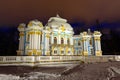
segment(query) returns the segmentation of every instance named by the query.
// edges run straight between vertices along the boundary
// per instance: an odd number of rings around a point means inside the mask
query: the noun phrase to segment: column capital
[[[95,40],[100,40],[100,37],[94,37]]]
[[[81,52],[83,53],[83,56],[88,56],[88,52],[86,51]]]
[[[50,34],[46,34],[46,37],[49,38],[50,36]]]
[[[102,56],[102,51],[96,51],[95,54],[96,52],[96,56]]]
[[[20,36],[24,36],[24,32],[20,32],[19,35]]]

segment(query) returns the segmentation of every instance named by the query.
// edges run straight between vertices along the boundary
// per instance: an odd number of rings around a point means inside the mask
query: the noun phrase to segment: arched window
[[[54,50],[54,54],[57,54],[57,50]]]
[[[54,44],[57,44],[57,39],[58,38],[54,37]]]
[[[70,44],[70,41],[68,37],[67,42],[67,44]]]
[[[30,35],[28,33],[27,38],[27,40],[25,41],[30,42]]]
[[[92,45],[92,39],[90,39],[90,45]]]
[[[79,47],[81,44],[79,39],[78,44]]]
[[[63,44],[64,43],[64,39],[62,37],[61,39],[61,44]]]
[[[64,51],[62,49],[61,54],[64,54]]]

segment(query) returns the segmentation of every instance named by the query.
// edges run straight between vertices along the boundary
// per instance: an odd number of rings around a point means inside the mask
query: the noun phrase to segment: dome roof
[[[42,22],[41,22],[37,20],[33,20],[28,23],[28,27],[43,27]]]
[[[73,29],[70,24],[67,23],[67,20],[60,17],[59,16],[58,14],[56,17],[51,17],[48,21],[47,26],[51,27],[53,29],[59,29],[59,27],[64,26],[66,30],[73,30]]]
[[[19,24],[18,28],[25,28],[26,25],[24,23],[20,23],[22,24]]]
[[[24,31],[26,27],[24,26],[27,26],[23,23],[21,23],[20,25],[19,23],[18,30],[19,31]]]

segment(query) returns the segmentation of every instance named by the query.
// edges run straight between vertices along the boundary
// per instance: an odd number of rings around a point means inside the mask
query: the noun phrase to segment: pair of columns
[[[29,39],[29,44],[28,48],[32,50],[33,49],[40,50],[41,46],[40,43],[41,45],[41,32],[31,32],[28,34],[29,36],[28,35]]]
[[[94,36],[94,43],[95,47],[94,48],[96,57],[97,56],[102,56],[101,46],[100,37],[101,36],[98,37]],[[88,50],[89,52],[88,48],[89,44],[89,40],[87,40],[87,37],[83,37],[83,55],[86,56],[88,55]]]
[[[42,49],[41,47],[42,51],[42,55],[50,55],[50,42],[49,44],[50,37],[50,33],[48,32],[43,32],[42,37]]]
[[[24,50],[24,32],[20,32],[19,37],[20,35],[19,42],[19,50],[22,51]]]
[[[82,39],[83,43],[83,55],[86,56],[88,55],[88,42],[87,37],[83,37],[83,41]]]
[[[24,46],[25,48],[24,43],[24,31],[20,31],[19,36],[20,36],[19,39],[19,48],[17,52],[17,55],[24,55]]]
[[[95,55],[98,56],[102,56],[101,44],[100,37],[94,37],[95,45]]]

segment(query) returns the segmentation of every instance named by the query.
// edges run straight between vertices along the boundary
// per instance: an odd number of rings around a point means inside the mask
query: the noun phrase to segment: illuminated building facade
[[[18,27],[18,29],[20,33],[19,44],[19,48],[17,52],[17,55],[36,56],[52,56],[57,55],[55,56],[60,56],[65,55],[63,56],[72,55],[84,56],[93,55],[98,56],[102,56],[101,43],[100,39],[101,35],[102,34],[98,31],[94,31],[92,34],[89,29],[88,32],[83,32],[79,34],[81,35],[74,35],[74,33],[73,29],[69,23],[67,23],[67,20],[62,18],[57,15],[56,17],[51,17],[48,21],[48,22],[44,27],[41,22],[37,20],[33,20],[28,23],[27,28],[25,24],[20,24]]]

